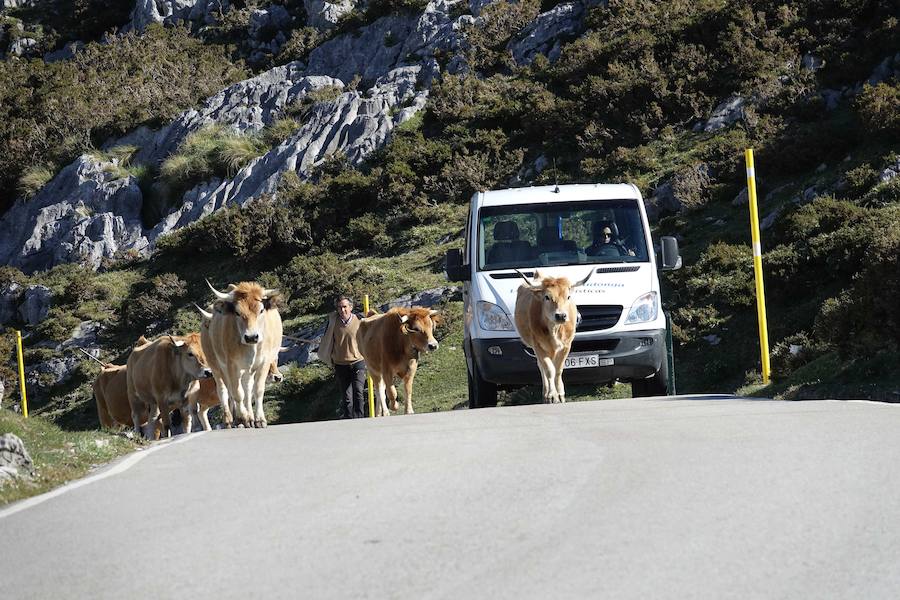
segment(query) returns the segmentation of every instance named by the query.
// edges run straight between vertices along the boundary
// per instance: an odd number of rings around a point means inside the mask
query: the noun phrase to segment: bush
[[[132,298],[125,305],[125,323],[135,331],[135,336],[139,335],[149,325],[154,322],[163,321],[170,318],[175,302],[182,300],[187,292],[187,283],[176,275],[171,273],[164,273],[137,287],[132,294]]]
[[[900,136],[900,87],[900,83],[893,85],[889,85],[885,83],[879,83],[874,86],[866,84],[856,100],[855,108],[866,130],[872,134],[881,135],[889,139]]]

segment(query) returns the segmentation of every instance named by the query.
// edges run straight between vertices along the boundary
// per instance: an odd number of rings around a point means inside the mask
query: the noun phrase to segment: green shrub
[[[868,132],[895,139],[900,133],[900,84],[890,85],[886,83],[879,83],[874,86],[866,84],[856,100],[855,107],[864,126]]]
[[[170,318],[175,303],[184,299],[187,289],[187,283],[176,275],[171,273],[166,273],[153,277],[150,281],[138,286],[132,294],[132,298],[125,304],[125,323],[134,330],[136,336],[145,330],[147,326],[156,321],[165,321]]]
[[[295,119],[286,117],[277,119],[263,129],[261,136],[264,144],[269,147],[275,147],[279,145],[296,132],[302,125]]]

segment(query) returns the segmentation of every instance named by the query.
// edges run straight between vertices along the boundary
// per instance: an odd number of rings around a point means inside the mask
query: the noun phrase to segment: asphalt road
[[[301,424],[180,436],[81,485],[40,503],[19,504],[0,511],[0,594],[4,598],[451,598],[817,598],[897,598],[900,593],[900,406],[861,402],[784,402],[698,398],[646,399],[511,407],[339,422]]]

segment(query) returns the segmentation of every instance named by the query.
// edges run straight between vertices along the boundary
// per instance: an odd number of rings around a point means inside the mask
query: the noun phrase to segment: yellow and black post
[[[750,211],[753,262],[754,266],[761,355],[761,364],[763,381],[764,385],[769,383],[770,367],[764,287],[763,282],[761,247],[757,199],[755,180],[755,174],[753,150],[749,147],[745,152],[748,192]]]
[[[20,388],[20,394],[22,411],[23,417],[28,418],[28,409],[26,392],[24,370],[24,364],[21,331],[15,329],[16,337],[17,354]]]

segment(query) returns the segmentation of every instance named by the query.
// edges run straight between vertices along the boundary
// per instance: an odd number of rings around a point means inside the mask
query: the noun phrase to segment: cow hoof
[[[254,426],[257,428],[266,428],[267,426],[267,421],[263,419],[264,420],[258,420],[254,422]]]

